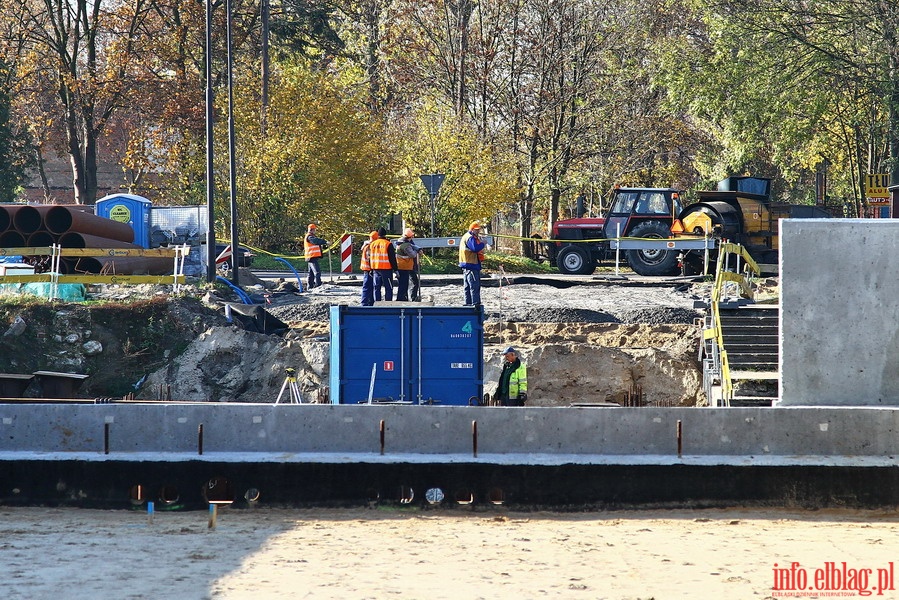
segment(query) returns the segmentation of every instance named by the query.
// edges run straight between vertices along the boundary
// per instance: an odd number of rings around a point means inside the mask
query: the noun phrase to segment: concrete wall
[[[264,453],[282,455],[302,453],[324,455],[361,454],[380,455],[380,422],[385,422],[385,454],[420,454],[438,462],[448,458],[434,455],[474,455],[472,423],[476,420],[478,457],[501,456],[526,464],[535,457],[569,455],[635,457],[677,457],[677,421],[682,423],[682,455],[748,457],[758,461],[766,457],[874,457],[891,461],[899,452],[899,409],[818,408],[800,409],[747,408],[720,410],[685,408],[521,408],[236,404],[34,405],[0,404],[0,452],[89,453],[104,455],[108,428],[109,459],[128,453],[182,453],[187,457],[199,455],[199,425],[203,425],[203,453]]]
[[[835,405],[844,406],[899,406],[899,251],[899,221],[883,219],[845,219],[805,220],[781,220],[780,276],[781,296],[781,406]]]

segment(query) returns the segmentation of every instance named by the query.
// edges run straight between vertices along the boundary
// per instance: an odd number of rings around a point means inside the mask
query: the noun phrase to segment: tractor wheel
[[[596,267],[595,263],[589,253],[584,249],[573,245],[569,245],[561,250],[556,259],[556,263],[560,272],[564,274],[580,274],[584,275],[593,273]]]
[[[637,274],[647,276],[673,275],[678,273],[677,264],[677,252],[673,250],[628,250],[626,255],[629,265]],[[647,221],[637,225],[628,233],[628,237],[639,238],[654,238],[665,239],[670,236],[670,226],[660,221]]]

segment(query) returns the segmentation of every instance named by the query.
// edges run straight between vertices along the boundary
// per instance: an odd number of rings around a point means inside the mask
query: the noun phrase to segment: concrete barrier
[[[780,273],[781,301],[781,406],[899,406],[899,321],[895,317],[899,309],[899,280],[896,276],[897,245],[899,238],[899,219],[789,219],[781,221]]]
[[[81,452],[197,454],[199,447],[199,425],[203,425],[203,453],[381,454],[380,422],[385,422],[384,454],[456,455],[473,453],[472,421],[477,421],[477,448],[479,456],[516,455],[526,463],[529,457],[546,455],[619,456],[677,456],[677,421],[682,422],[682,454],[690,456],[773,457],[899,457],[899,409],[881,408],[816,407],[799,409],[743,408],[712,410],[681,408],[519,408],[264,404],[172,404],[14,404],[0,405],[0,452]]]
[[[102,508],[133,508],[155,500],[159,509],[204,508],[215,491],[216,501],[279,506],[365,505],[375,503],[422,504],[425,491],[436,486],[461,505],[489,507],[498,505],[582,510],[647,506],[891,506],[899,504],[897,408],[739,408],[723,410],[674,408],[537,408],[158,403],[154,404],[0,404],[0,505],[66,505]],[[679,455],[678,421],[682,432]]]

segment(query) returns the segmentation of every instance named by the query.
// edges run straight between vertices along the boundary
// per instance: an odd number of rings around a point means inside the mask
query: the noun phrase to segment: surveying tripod
[[[296,370],[292,368],[285,368],[286,377],[283,383],[276,401],[275,404],[279,404],[286,390],[289,389],[290,396],[289,403],[303,403],[298,388],[296,374]]]

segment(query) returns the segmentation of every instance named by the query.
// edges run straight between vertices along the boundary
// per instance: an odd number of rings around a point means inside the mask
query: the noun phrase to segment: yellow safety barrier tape
[[[487,233],[490,237],[509,240],[543,243],[568,243],[575,244],[609,242],[615,240],[644,241],[673,240],[701,240],[706,238],[700,236],[683,235],[666,238],[648,238],[623,236],[619,238],[594,238],[573,240],[569,239],[537,237],[524,237],[505,234],[499,234]],[[277,258],[305,260],[304,254],[296,255],[274,253],[242,242],[240,245],[256,253],[263,254]],[[327,248],[323,248],[323,254],[339,249],[343,236],[348,235],[368,239],[370,232],[343,231],[335,242],[331,243]],[[230,238],[219,238],[217,242],[231,244]],[[399,239],[402,235],[388,235],[387,239]],[[457,236],[453,235],[443,237],[461,237],[464,232]]]
[[[534,237],[523,237],[504,234],[486,234],[495,238],[542,243],[570,243],[574,244],[581,243],[590,243],[607,242],[615,240],[647,241],[660,240],[676,241],[677,240],[701,240],[706,239],[702,236],[682,235],[665,238],[649,238],[625,236],[608,238],[570,239],[554,238],[542,237],[538,238]]]

